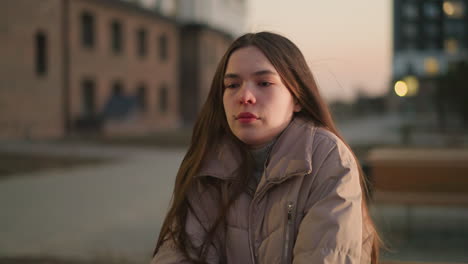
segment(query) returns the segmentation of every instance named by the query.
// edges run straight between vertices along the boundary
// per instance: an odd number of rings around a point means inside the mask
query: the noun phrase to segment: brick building
[[[143,7],[137,3],[114,0],[18,0],[4,2],[0,12],[0,55],[2,59],[0,70],[0,138],[56,138],[75,133],[96,132],[107,135],[124,134],[138,134],[174,128],[191,123],[205,99],[217,62],[232,39],[230,34],[202,23],[181,22],[175,17],[169,17],[158,10]]]

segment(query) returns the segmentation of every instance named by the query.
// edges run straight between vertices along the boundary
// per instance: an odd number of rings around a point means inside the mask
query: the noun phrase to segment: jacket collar
[[[265,170],[266,181],[281,181],[290,176],[294,175],[309,174],[312,170],[312,144],[316,129],[312,122],[301,118],[294,118],[288,126],[282,133],[272,148],[267,166]],[[239,152],[233,142],[226,139],[223,140],[218,149],[213,151],[207,155],[196,177],[203,176],[210,176],[226,180],[230,180],[235,178],[241,162],[241,157]]]

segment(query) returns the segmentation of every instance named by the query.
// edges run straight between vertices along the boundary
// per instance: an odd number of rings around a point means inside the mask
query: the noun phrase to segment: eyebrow
[[[263,70],[255,72],[251,75],[255,76],[268,75],[278,75],[277,73],[269,70]],[[224,79],[236,79],[241,77],[237,74],[231,73],[227,73],[229,74],[225,74]]]

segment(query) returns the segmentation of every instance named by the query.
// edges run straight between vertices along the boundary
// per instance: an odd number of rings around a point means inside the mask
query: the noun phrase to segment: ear
[[[302,107],[296,99],[294,101],[294,107],[293,111],[296,112],[296,113],[301,111],[302,109]]]

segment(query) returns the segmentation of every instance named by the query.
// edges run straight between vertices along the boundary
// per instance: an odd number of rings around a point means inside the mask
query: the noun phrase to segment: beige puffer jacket
[[[211,247],[208,254],[208,263],[258,264],[285,263],[330,263],[370,263],[372,240],[368,227],[364,224],[361,203],[362,196],[357,167],[352,155],[343,142],[332,133],[322,128],[317,128],[310,122],[295,118],[278,139],[271,151],[269,162],[258,185],[242,194],[229,211],[227,219],[227,230],[223,237],[215,240],[217,244]],[[213,222],[216,216],[217,192],[198,183],[189,195],[189,200],[195,212],[188,215],[186,228],[195,245],[201,245],[206,230]],[[240,161],[239,156],[226,143],[220,151],[210,157],[200,171],[198,177],[215,177],[225,181],[233,178]],[[170,241],[165,241],[153,259],[152,264],[189,263]],[[224,253],[226,259],[220,260]]]

